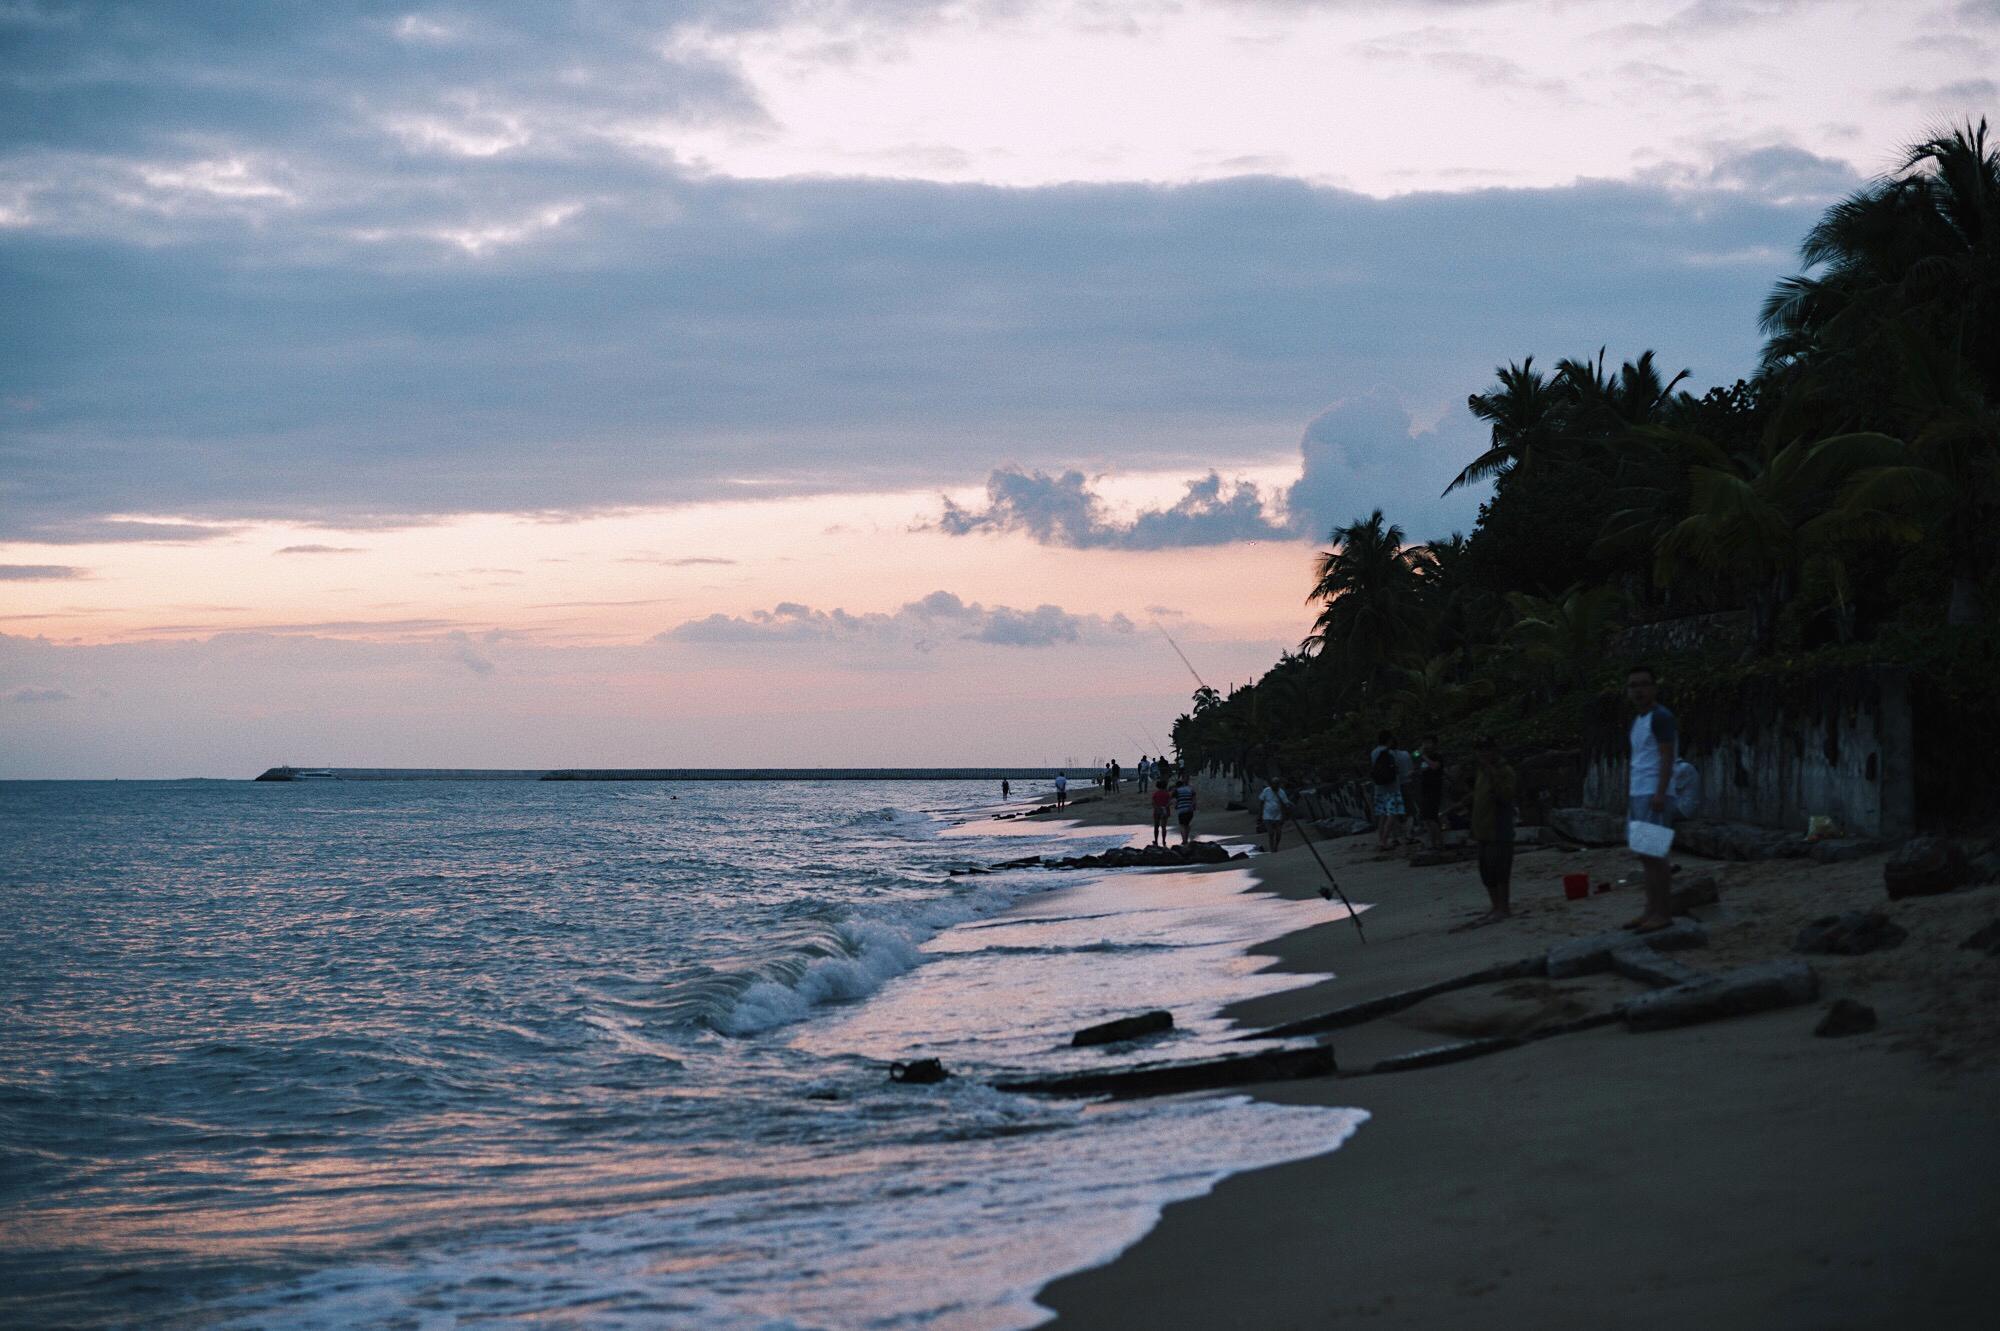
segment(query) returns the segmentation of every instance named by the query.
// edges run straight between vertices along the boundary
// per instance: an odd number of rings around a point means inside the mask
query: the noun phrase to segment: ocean
[[[0,1325],[93,1327],[449,1327],[509,1324],[666,1328],[1022,1328],[1047,1319],[1032,1297],[1051,1278],[1108,1260],[1149,1230],[1162,1207],[1240,1171],[1335,1149],[1365,1117],[1359,1111],[1268,1105],[1238,1095],[1118,1105],[1052,1101],[991,1090],[990,1077],[1218,1052],[1231,1033],[1215,1014],[1225,1002],[1300,982],[1262,972],[1247,945],[1325,917],[1333,908],[1247,893],[1248,875],[1016,871],[952,878],[951,868],[1125,844],[1130,834],[991,820],[986,782],[642,783],[0,782]],[[1152,1007],[1172,1009],[1178,1029],[1140,1049],[1070,1050],[1075,1028]],[[890,1083],[888,1061],[937,1056],[957,1075],[935,1087]]]

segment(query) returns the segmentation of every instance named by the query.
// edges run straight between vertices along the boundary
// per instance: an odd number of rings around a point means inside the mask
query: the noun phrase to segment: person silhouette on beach
[[[1436,736],[1426,736],[1418,756],[1417,782],[1418,798],[1418,826],[1428,837],[1432,850],[1443,850],[1442,815],[1447,774],[1443,755]]]
[[[1173,797],[1163,776],[1155,780],[1150,799],[1153,818],[1153,845],[1167,846],[1169,820]]]
[[[1064,773],[1058,772],[1054,778],[1055,803],[1054,807],[1059,810],[1066,806],[1068,780]]]
[[[1672,828],[1676,820],[1671,785],[1678,752],[1678,730],[1675,715],[1657,702],[1657,676],[1649,665],[1639,664],[1628,672],[1627,692],[1635,713],[1629,736],[1628,822]],[[1640,856],[1647,902],[1642,914],[1622,927],[1641,933],[1655,932],[1671,925],[1671,867],[1666,857]]]
[[[1002,798],[1005,800],[1009,798],[1011,794],[1011,790],[1010,783],[1007,779],[1003,778],[1000,784]]]
[[[1187,845],[1191,838],[1191,826],[1197,806],[1197,796],[1190,777],[1184,776],[1173,792],[1173,800],[1181,836],[1180,844]]]
[[[1372,792],[1372,809],[1377,821],[1378,849],[1386,851],[1400,838],[1406,809],[1403,798],[1401,769],[1392,732],[1385,729],[1379,733],[1377,745],[1370,751],[1369,776]]]
[[[1477,927],[1506,920],[1511,917],[1511,884],[1517,811],[1518,785],[1516,774],[1493,739],[1481,736],[1475,743],[1477,773],[1469,800],[1471,834],[1478,847],[1478,873],[1489,900],[1489,911],[1460,928]]]
[[[1260,793],[1260,819],[1268,836],[1267,849],[1274,853],[1279,849],[1285,819],[1288,815],[1290,801],[1281,783],[1274,778],[1268,782]]]

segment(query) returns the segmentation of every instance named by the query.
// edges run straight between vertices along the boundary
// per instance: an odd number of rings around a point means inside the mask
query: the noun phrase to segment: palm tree
[[[1458,668],[1457,652],[1448,652],[1433,656],[1419,666],[1407,667],[1401,671],[1402,685],[1389,697],[1398,714],[1398,723],[1408,731],[1426,732],[1461,710],[1472,700],[1482,700],[1490,694],[1491,685],[1483,679],[1461,684],[1452,678]]]
[[[1684,368],[1671,379],[1663,382],[1651,348],[1643,352],[1636,362],[1624,362],[1615,376],[1604,372],[1605,349],[1601,346],[1596,361],[1565,359],[1558,364],[1557,382],[1569,400],[1562,433],[1575,440],[1614,441],[1621,439],[1629,430],[1655,422],[1674,399],[1674,391],[1691,373]]]
[[[1334,548],[1318,556],[1314,585],[1307,600],[1324,603],[1311,634],[1300,647],[1303,652],[1329,652],[1365,682],[1375,682],[1391,664],[1414,649],[1422,639],[1426,623],[1423,594],[1425,573],[1433,566],[1424,547],[1406,545],[1403,529],[1387,522],[1379,507],[1370,515],[1331,532]]]
[[[1559,390],[1534,369],[1532,355],[1519,363],[1496,367],[1497,385],[1485,393],[1468,396],[1467,406],[1474,416],[1490,424],[1490,447],[1461,471],[1442,493],[1485,479],[1496,478],[1528,462],[1539,449],[1546,448],[1555,436],[1562,400]]]
[[[1951,580],[1946,622],[1960,626],[1981,620],[1981,588],[1992,583],[2000,556],[2000,405],[1980,390],[1972,366],[1917,331],[1900,329],[1897,344],[1897,409],[1906,423],[1907,441],[1878,434],[1858,434],[1826,440],[1813,454],[1821,472],[1845,478],[1828,522],[1848,522],[1861,534],[1884,534],[1905,540],[1937,539],[1944,548]]]
[[[1539,598],[1513,592],[1507,599],[1518,617],[1508,634],[1524,657],[1561,685],[1579,685],[1588,681],[1602,662],[1605,642],[1623,601],[1616,588],[1605,586],[1588,587],[1581,583],[1572,585],[1557,597]]]
[[[1425,606],[1435,647],[1452,653],[1495,639],[1499,633],[1499,599],[1484,588],[1473,586],[1466,572],[1469,565],[1467,536],[1456,532],[1449,537],[1430,542],[1423,548],[1429,564],[1423,582]]]
[[[1640,558],[1649,561],[1663,539],[1688,512],[1689,471],[1695,464],[1725,471],[1732,467],[1731,454],[1722,444],[1695,430],[1676,426],[1647,424],[1629,430],[1620,447],[1608,497],[1614,506],[1603,523],[1591,552],[1594,558],[1610,563]],[[1635,588],[1635,599],[1646,598],[1646,588]]]
[[[1655,579],[1667,587],[1694,570],[1742,586],[1757,646],[1767,651],[1774,641],[1779,613],[1795,593],[1802,574],[1810,573],[1845,602],[1846,577],[1834,540],[1855,528],[1855,516],[1833,511],[1830,504],[1842,485],[1860,469],[1892,461],[1899,442],[1885,435],[1858,432],[1815,442],[1798,439],[1780,446],[1770,438],[1757,453],[1722,454],[1710,445],[1688,470],[1689,512],[1663,534],[1655,550]]]
[[[1850,375],[1867,371],[1881,328],[1902,317],[1971,364],[1984,394],[2000,394],[2000,151],[1989,147],[1984,119],[1910,145],[1896,175],[1874,182],[1831,208],[1802,242],[1801,257],[1810,272],[1780,280],[1762,310],[1767,369],[1812,366]]]

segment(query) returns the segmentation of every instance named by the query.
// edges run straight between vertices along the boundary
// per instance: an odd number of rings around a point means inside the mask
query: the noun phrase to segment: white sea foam
[[[1242,945],[1325,917],[1321,904],[1242,895],[1247,874],[1098,877],[1030,871],[945,881],[946,868],[1018,852],[978,831],[932,843],[936,820],[886,810],[904,787],[683,788],[669,809],[650,789],[387,786],[308,791],[355,814],[336,838],[265,790],[95,790],[14,799],[39,826],[70,828],[80,806],[116,852],[149,873],[117,887],[141,923],[63,953],[33,943],[78,928],[73,902],[98,890],[97,859],[64,855],[58,834],[7,905],[25,927],[0,943],[0,991],[38,994],[24,1020],[87,1036],[89,1057],[0,1074],[0,1091],[35,1078],[65,1110],[35,1117],[36,1144],[78,1251],[131,1252],[129,1281],[78,1257],[53,1265],[25,1295],[0,1292],[0,1322],[333,1327],[575,1323],[609,1327],[884,1327],[995,1331],[1041,1321],[1032,1293],[1051,1277],[1108,1259],[1150,1228],[1161,1206],[1232,1171],[1329,1150],[1359,1121],[1351,1112],[1222,1101],[1089,1107],[1000,1094],[983,1084],[1013,1069],[1057,1070],[1133,1058],[1179,1057],[1234,1038],[1220,1004],[1297,979],[1264,975]],[[1175,1032],[1141,1050],[1071,1050],[1072,1030],[1137,1003],[1173,1007]],[[277,1145],[303,1132],[326,1142],[312,1171],[271,1170],[234,1143]],[[938,1087],[888,1085],[882,1061],[937,1055],[958,1075]],[[263,1262],[221,1272],[215,1253],[264,1252],[302,1274],[273,1282]],[[190,1148],[219,1189],[214,1203],[183,1203]],[[1081,848],[1109,832],[1028,827],[1022,833]],[[147,1031],[89,1019],[113,1008],[147,1015]],[[233,874],[216,881],[213,847],[228,846]],[[256,950],[213,945],[243,935],[267,940]],[[102,1158],[105,1131],[133,1145]],[[1030,912],[1005,908],[1043,890]]]
[[[763,979],[750,985],[715,1025],[726,1034],[751,1035],[796,1020],[820,1003],[857,1000],[875,992],[888,980],[916,966],[920,956],[918,943],[903,931],[892,926],[866,923],[842,928],[843,941],[851,951],[844,955],[822,956],[809,961],[800,975],[789,983]]]
[[[1271,1105],[1236,1096],[1077,1111],[967,1085],[882,1092],[924,1101],[961,1132],[900,1143],[891,1173],[832,1160],[748,1159],[737,1185],[709,1197],[606,1219],[498,1233],[416,1254],[408,1262],[348,1265],[237,1298],[219,1308],[229,1326],[323,1328],[374,1325],[447,1326],[504,1319],[551,1320],[583,1315],[593,1327],[715,1331],[923,1326],[930,1331],[1017,1331],[1049,1320],[1034,1294],[1051,1279],[1112,1260],[1152,1228],[1166,1204],[1204,1194],[1232,1173],[1316,1155],[1338,1147],[1368,1117],[1363,1110]]]
[[[870,996],[889,981],[913,969],[924,960],[923,944],[945,929],[1005,910],[1023,895],[1055,886],[1045,876],[1026,873],[992,879],[931,900],[863,909],[835,928],[833,944],[840,951],[776,967],[789,973],[760,979],[747,986],[712,1024],[722,1033],[738,1036],[757,1034],[803,1018],[821,1004],[851,1002]]]
[[[902,839],[927,840],[936,838],[945,824],[933,814],[890,806],[885,806],[853,815],[848,821],[849,826],[877,829]]]

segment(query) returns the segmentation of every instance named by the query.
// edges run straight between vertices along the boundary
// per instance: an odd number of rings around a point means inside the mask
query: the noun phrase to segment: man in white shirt
[[[1628,821],[1672,828],[1675,816],[1670,787],[1677,758],[1678,730],[1674,713],[1657,703],[1657,679],[1651,666],[1637,665],[1628,672],[1627,694],[1636,712],[1629,735]],[[1668,928],[1671,923],[1671,868],[1665,857],[1640,856],[1647,898],[1644,913],[1624,926],[1641,934]]]
[[[1054,776],[1055,803],[1054,807],[1059,810],[1065,808],[1068,780],[1064,773],[1059,772]]]

